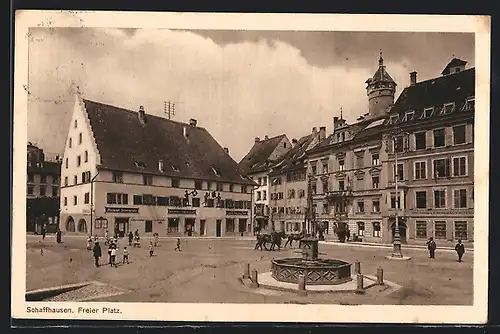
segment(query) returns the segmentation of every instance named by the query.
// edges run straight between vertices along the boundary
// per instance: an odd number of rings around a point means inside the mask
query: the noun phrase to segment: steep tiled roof
[[[468,63],[465,61],[461,60],[457,58],[453,58],[447,65],[440,74],[444,74],[443,75],[448,73],[450,68],[455,67],[465,66]]]
[[[309,134],[300,138],[292,149],[286,153],[282,159],[278,163],[274,165],[272,170],[271,175],[275,175],[280,174],[286,171],[294,169],[301,166],[306,156],[306,152],[308,148],[310,148],[311,144],[315,138],[313,134]]]
[[[388,73],[385,68],[385,66],[380,66],[372,78],[372,81],[378,81],[393,82],[394,84],[394,81],[390,75]]]
[[[386,125],[390,125],[399,124],[403,122],[414,122],[423,121],[441,116],[441,111],[444,105],[450,103],[455,103],[455,113],[460,111],[469,97],[474,97],[475,93],[475,69],[471,68],[460,72],[416,83],[414,86],[410,86],[405,88],[398,98],[386,120]],[[424,108],[434,107],[434,113],[423,118]],[[415,111],[414,116],[408,115],[404,114],[409,111]]]
[[[267,139],[258,141],[254,145],[244,158],[240,161],[239,166],[242,171],[247,174],[252,173],[263,171],[270,166],[273,161],[269,161],[270,156],[282,140],[287,135],[284,134]]]
[[[101,158],[100,168],[106,169],[185,178],[231,182],[243,184],[253,184],[253,182],[243,177],[236,162],[228,155],[207,130],[203,128],[169,120],[156,116],[146,114],[146,124],[140,121],[137,112],[88,100],[83,100],[86,109]],[[158,170],[159,160],[163,161],[163,173]],[[183,135],[186,128],[187,140]]]

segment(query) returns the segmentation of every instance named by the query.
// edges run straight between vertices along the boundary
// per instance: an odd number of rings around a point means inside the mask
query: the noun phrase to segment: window
[[[107,204],[123,204],[127,205],[128,203],[128,194],[118,193],[107,193]]]
[[[59,185],[59,176],[53,176],[52,181],[53,184],[58,185]]]
[[[363,213],[364,211],[364,201],[358,201],[357,204],[357,212],[359,213]]]
[[[68,204],[67,197],[64,197],[64,206],[67,206]]]
[[[90,193],[86,192],[88,193],[85,193],[84,198],[84,204],[89,204],[90,197]]]
[[[217,183],[216,186],[216,190],[219,191],[223,191],[223,184],[221,183]]]
[[[345,159],[339,159],[338,161],[339,167],[339,171],[343,171],[345,169],[344,160]]]
[[[341,181],[338,181],[339,189],[341,191],[346,190],[344,189],[345,185],[345,184],[343,180],[339,180]]]
[[[356,155],[356,164],[357,168],[363,168],[364,166],[364,155]]]
[[[263,180],[263,184],[264,186],[267,185],[268,179],[267,181],[267,176],[266,176],[262,178]]]
[[[446,239],[446,221],[437,221],[434,223],[435,237],[437,239]]]
[[[152,186],[153,184],[153,176],[149,175],[143,175],[143,185]]]
[[[314,196],[317,192],[317,183],[316,181],[312,181],[311,183],[312,193]]]
[[[381,226],[379,222],[374,222],[373,225],[373,237],[381,237]]]
[[[258,184],[261,185],[262,185],[262,179],[260,176],[258,179]]]
[[[415,149],[418,150],[426,149],[426,132],[417,132],[419,133],[415,133]]]
[[[207,181],[206,185],[207,189],[206,187],[207,190],[211,190],[211,182]]]
[[[256,193],[256,200],[260,201],[262,199],[261,194],[260,190],[259,192],[258,190]]]
[[[455,239],[466,240],[468,240],[467,225],[467,221],[455,221],[454,224],[454,235]]]
[[[171,181],[171,187],[175,188],[179,188],[180,186],[180,180],[178,179],[172,178]]]
[[[473,98],[468,98],[463,108],[464,111],[469,111],[474,110],[475,106],[475,99]]]
[[[425,191],[417,191],[415,192],[416,204],[416,208],[420,209],[424,209],[427,208],[427,192]]]
[[[68,164],[69,164],[68,158],[66,158],[65,161],[65,168],[67,169],[68,168]]]
[[[145,223],[145,233],[152,233],[153,228],[152,224],[152,220],[146,220]]]
[[[123,183],[123,173],[121,172],[113,172],[112,174],[112,178],[113,182],[118,183]]]
[[[72,138],[69,138],[69,148],[73,147],[72,146]]]
[[[467,174],[467,162],[466,157],[454,157],[453,160],[453,176],[466,176]]]
[[[374,189],[378,189],[379,185],[379,176],[372,176],[372,188]]]
[[[393,139],[393,146],[394,152],[399,152],[397,153],[404,152],[407,148],[407,144],[404,137],[402,136],[398,136]]]
[[[246,185],[242,185],[241,188],[241,192],[243,193],[247,193],[247,186]]]
[[[52,189],[52,195],[53,197],[57,197],[58,195],[58,188],[57,186],[53,186]]]
[[[380,212],[380,201],[378,200],[372,200],[372,210],[375,214],[376,213]]]
[[[379,153],[372,153],[372,165],[375,166],[380,164]]]
[[[438,159],[433,161],[434,165],[434,178],[441,178],[448,177],[450,173],[449,174],[450,163],[449,159]]]
[[[91,181],[91,177],[89,176],[91,176],[90,171],[85,171],[87,172],[82,172],[82,183],[90,182]]]
[[[365,223],[363,222],[358,222],[357,225],[358,229],[357,234],[360,236],[364,236],[365,227]]]
[[[88,151],[85,151],[84,154],[85,162],[88,162],[88,156],[89,158]]]
[[[41,175],[40,178],[40,183],[45,184],[47,183],[47,176],[45,175]]]
[[[445,190],[434,190],[434,207],[437,208],[446,208],[446,205]]]
[[[34,189],[34,187],[30,185],[28,186],[27,187],[27,194],[29,195],[33,195]]]
[[[426,179],[426,162],[424,161],[420,161],[422,162],[415,162],[414,167],[415,171],[414,178],[415,180],[419,180]]]
[[[192,198],[192,207],[200,207],[200,198]]]
[[[168,218],[167,225],[167,233],[178,233],[179,231],[179,218]]]
[[[459,125],[461,126],[457,126],[453,127],[453,141],[454,145],[466,144],[466,126],[464,125]]]
[[[323,203],[322,212],[324,214],[330,213],[329,212],[328,204],[327,203]]]
[[[233,192],[233,184],[229,184],[229,192]]]
[[[416,238],[427,239],[427,222],[425,221],[416,221]]]
[[[35,174],[29,173],[27,178],[28,180],[28,182],[34,182],[34,175]]]
[[[194,184],[196,190],[201,190],[202,188],[202,182],[200,181],[195,181]]]
[[[133,198],[133,204],[136,205],[142,205],[142,195],[134,195]]]
[[[74,128],[76,129],[78,124],[77,120],[75,120],[74,123]]]
[[[78,178],[76,174],[74,177],[74,184],[77,185],[78,183]]]
[[[400,200],[400,196],[396,196],[396,194],[391,194],[391,209],[396,209],[396,199],[398,203],[398,204],[397,208],[399,209],[401,208],[400,203],[401,205]]]
[[[327,163],[323,163],[323,173],[326,174],[329,172],[328,169],[328,165]]]
[[[311,166],[311,173],[314,175],[318,174],[317,173],[317,169],[315,165]]]
[[[80,167],[81,165],[81,157],[79,154],[77,157],[77,166]]]
[[[264,191],[262,193],[262,200],[267,200],[267,193],[268,192]]]
[[[434,145],[434,147],[444,147],[445,145],[445,129],[438,129],[433,131]]]
[[[433,112],[434,112],[434,108],[432,107],[428,107],[430,108],[425,108],[423,113],[422,118],[426,118],[432,116]]]
[[[67,186],[68,186],[68,177],[65,177],[64,181],[64,185]]]
[[[398,179],[396,180],[400,181],[404,180],[404,165],[401,163],[397,165],[397,168],[395,165],[394,169],[395,179]]]
[[[82,133],[79,133],[79,144],[82,144]]]
[[[72,204],[76,206],[78,202],[78,200],[77,196],[73,196],[73,203],[75,204]]]
[[[441,113],[442,115],[446,115],[452,113],[454,111],[455,105],[454,103],[448,103],[444,105],[442,110]]]
[[[233,233],[235,230],[235,219],[233,218],[227,218],[226,221],[226,232],[229,233]]]
[[[454,193],[454,207],[457,208],[467,208],[467,190],[465,189],[455,189],[453,193]]]
[[[159,197],[155,197],[155,199],[156,205],[161,206],[168,206],[169,202],[169,197],[165,197],[157,196]],[[135,201],[135,195],[134,197],[134,203]],[[141,197],[141,201],[142,203],[142,199]],[[194,199],[193,200],[194,202]]]

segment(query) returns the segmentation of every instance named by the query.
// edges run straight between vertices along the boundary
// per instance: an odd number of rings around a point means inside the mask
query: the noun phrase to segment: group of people
[[[428,241],[427,240],[427,245],[429,253],[429,258],[434,259],[435,259],[435,252],[437,248],[436,242],[435,242],[433,237],[430,237]],[[454,248],[457,254],[458,258],[458,262],[462,262],[462,258],[465,252],[465,248],[461,240],[458,240],[458,241]]]

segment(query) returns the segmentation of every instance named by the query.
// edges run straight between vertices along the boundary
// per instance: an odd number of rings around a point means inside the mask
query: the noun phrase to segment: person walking
[[[61,237],[62,237],[62,233],[60,229],[58,229],[56,233],[56,241],[57,243],[61,243],[62,242]]]
[[[150,257],[152,257],[154,252],[154,248],[153,241],[150,241],[149,248],[149,253]]]
[[[458,242],[455,247],[455,251],[457,252],[458,258],[458,262],[462,262],[462,258],[465,252],[465,248],[461,240],[459,238]]]
[[[153,235],[154,239],[154,247],[157,247],[158,245],[158,237],[159,237],[158,233],[154,233]]]
[[[87,250],[91,250],[92,248],[92,238],[89,234],[87,241]]]
[[[107,244],[108,248],[107,250],[108,254],[108,264],[111,264],[111,258],[112,244],[110,243]]]
[[[130,246],[132,246],[133,238],[134,237],[132,231],[129,231],[128,236],[129,247]]]
[[[435,257],[435,251],[437,247],[437,246],[433,238],[434,237],[430,237],[427,243],[427,245],[429,252],[429,258],[434,259]]]
[[[111,247],[110,263],[111,267],[117,267],[116,260],[117,252],[117,248],[116,244],[113,244]]]
[[[44,240],[46,236],[46,228],[45,224],[43,224],[41,229],[42,235],[42,239]]]
[[[126,246],[125,246],[123,250],[123,263],[125,263],[125,261],[128,265],[129,263],[129,252]]]
[[[105,240],[104,243],[106,245],[110,244],[109,243],[109,237],[108,230],[105,231],[104,240]]]
[[[181,251],[180,245],[181,243],[180,238],[177,238],[177,241],[176,246],[174,250],[176,251],[178,251],[176,250]]]
[[[93,254],[95,261],[95,266],[98,267],[99,267],[99,259],[102,255],[101,248],[98,241],[94,245],[93,250]]]

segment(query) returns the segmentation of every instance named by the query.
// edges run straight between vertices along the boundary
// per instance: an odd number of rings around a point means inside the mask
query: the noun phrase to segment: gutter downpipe
[[[99,174],[99,170],[97,170],[97,174],[91,179],[91,185],[90,183],[91,188],[90,195],[90,224],[91,222],[90,229],[90,234],[92,237],[93,233],[93,224],[94,226],[93,217],[93,210],[94,212],[93,205],[93,184],[95,180]]]

